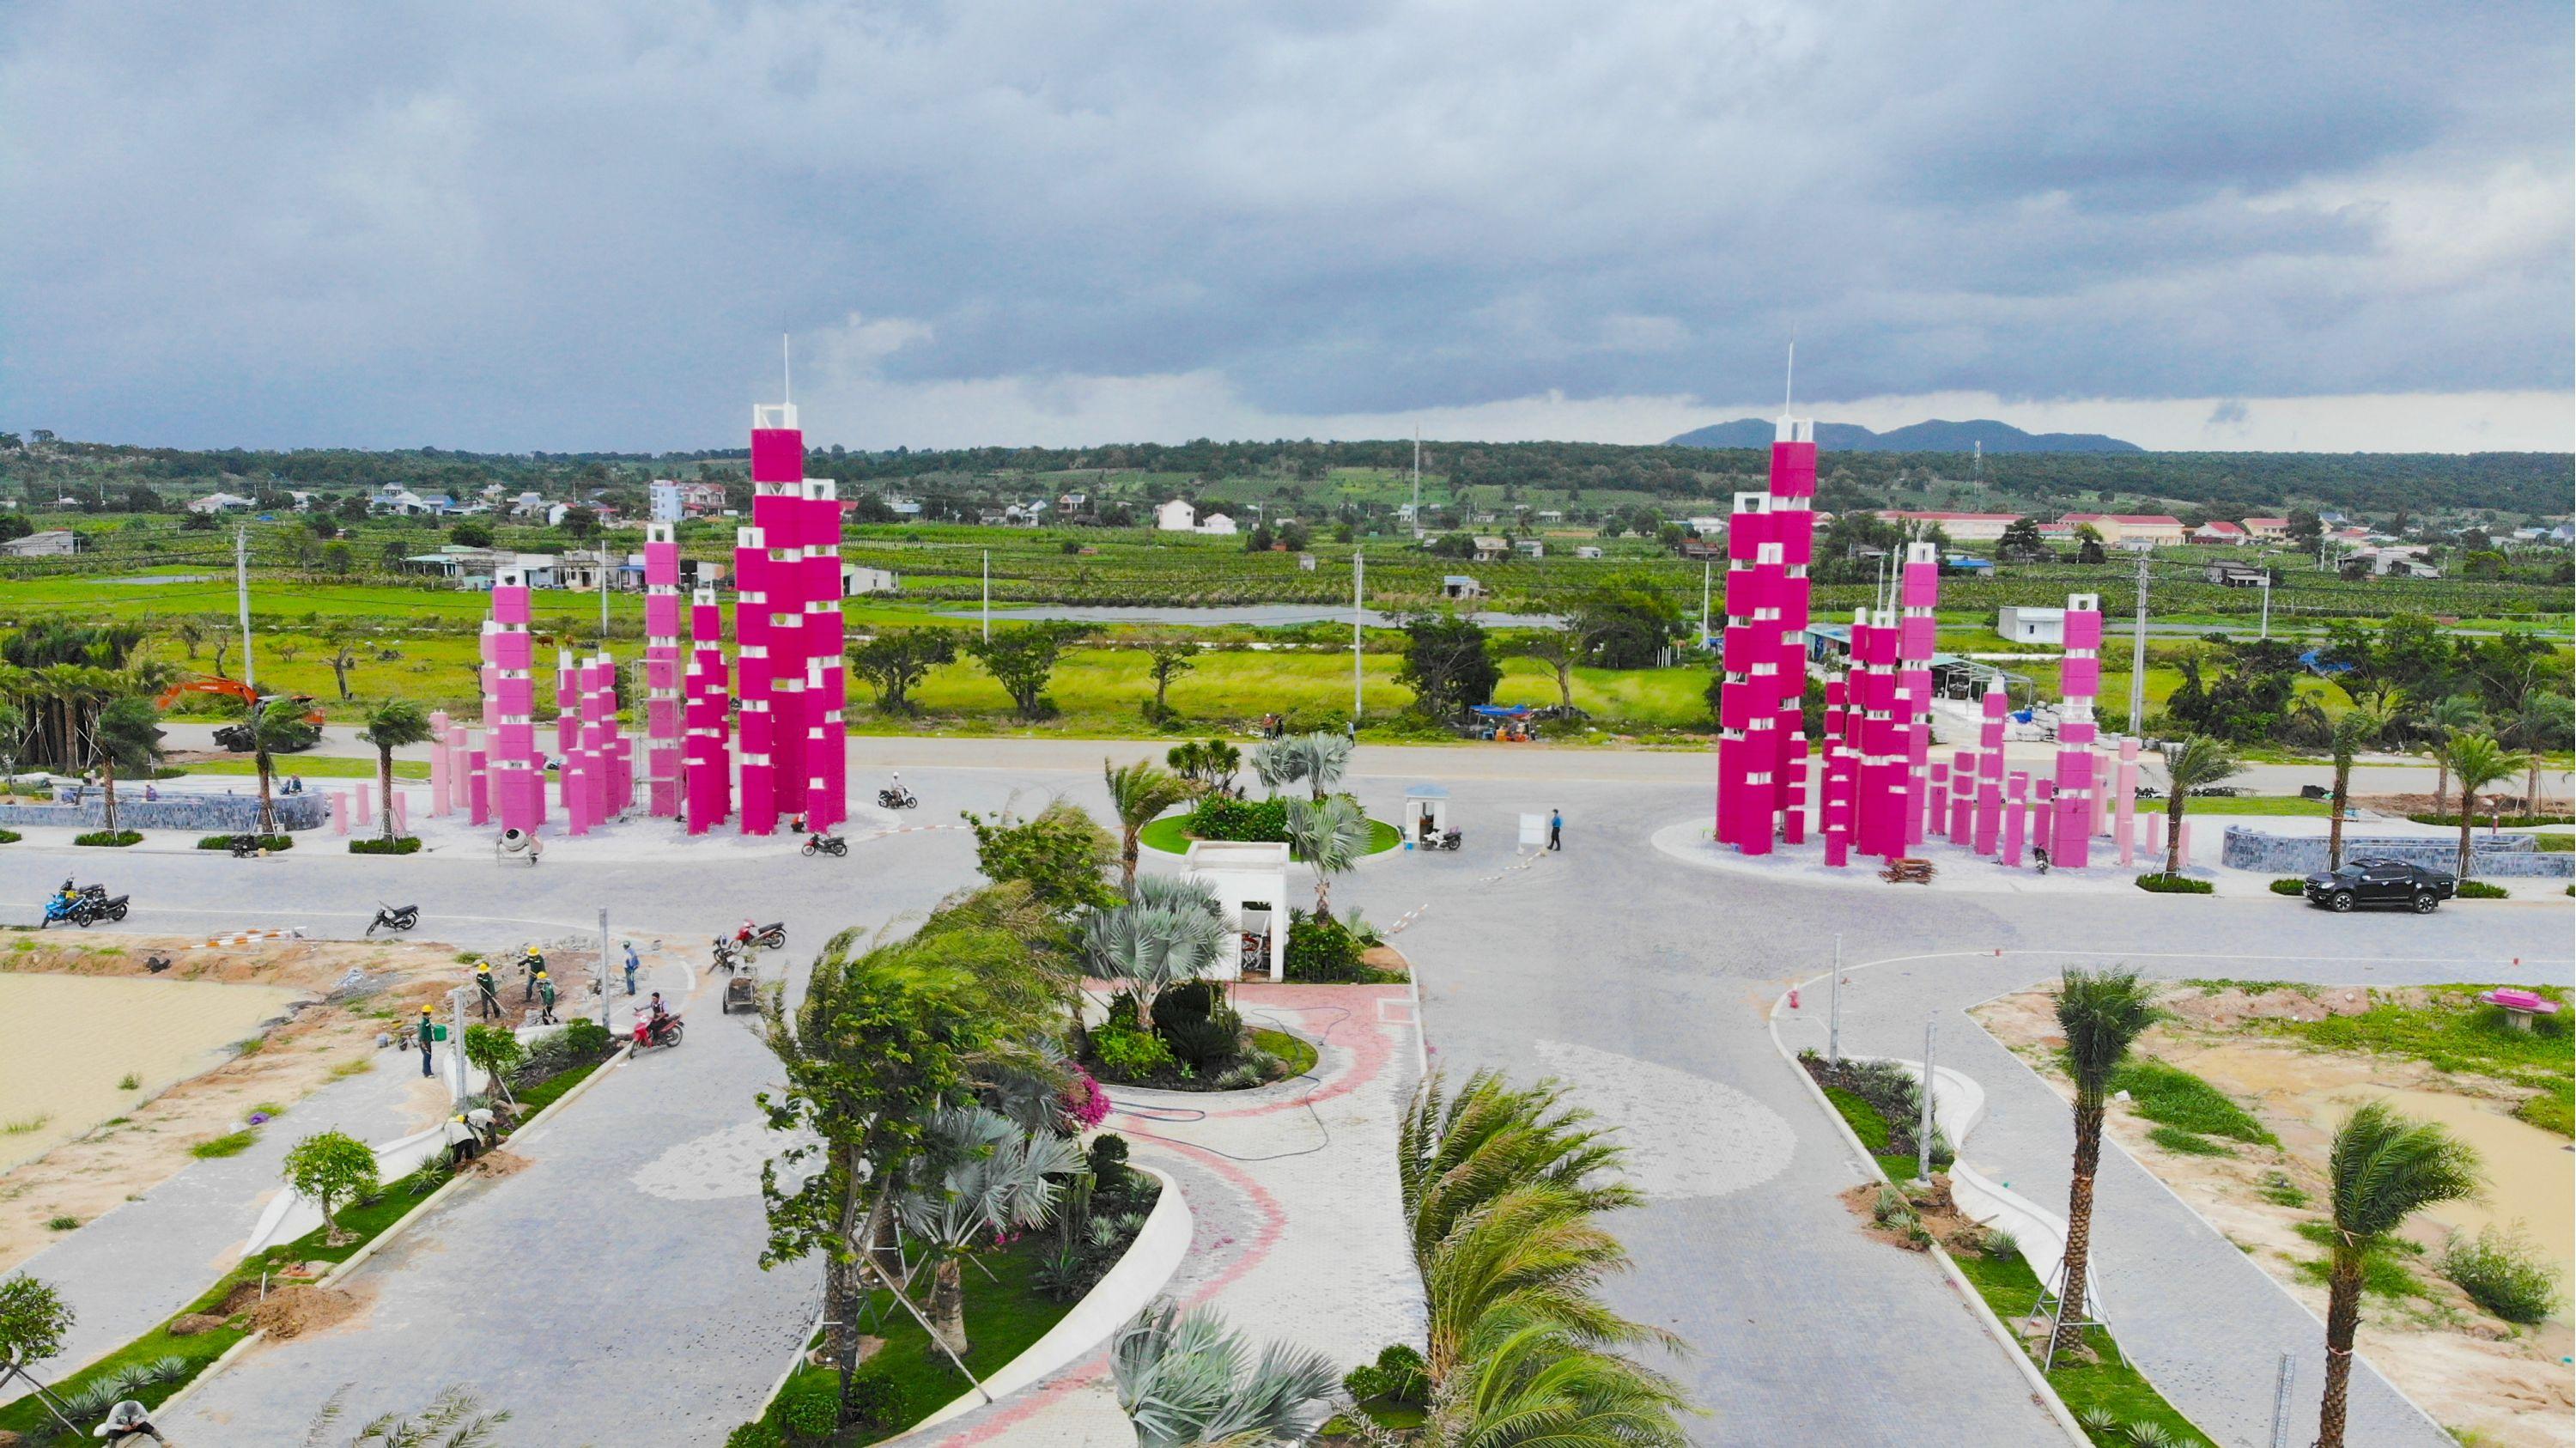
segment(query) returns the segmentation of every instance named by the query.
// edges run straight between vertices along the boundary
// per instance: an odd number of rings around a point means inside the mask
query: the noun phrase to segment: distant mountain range
[[[2097,434],[2053,433],[2033,434],[1995,420],[1946,421],[1930,420],[1880,433],[1856,424],[1820,422],[1815,427],[1816,442],[1823,451],[1940,452],[1972,452],[1980,442],[1985,453],[2081,452],[2086,453],[2136,453],[2144,450],[2129,442]],[[1713,448],[1757,448],[1770,446],[1776,430],[1772,422],[1748,418],[1699,428],[1669,439],[1668,445]]]

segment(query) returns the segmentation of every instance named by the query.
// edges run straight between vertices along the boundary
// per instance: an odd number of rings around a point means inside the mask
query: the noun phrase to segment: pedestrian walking
[[[499,1004],[497,978],[493,975],[488,960],[476,962],[475,977],[481,1018],[486,1021],[502,1016],[502,1009]]]
[[[1548,835],[1547,848],[1552,851],[1562,851],[1562,840],[1563,818],[1560,810],[1552,808],[1548,825]]]
[[[539,1024],[556,1024],[554,1010],[557,1000],[556,988],[545,971],[539,969],[533,977],[541,1000]]]
[[[432,1075],[432,1047],[435,1030],[432,1006],[424,1004],[420,1009],[420,1015],[417,1027],[418,1043],[421,1054],[421,1073],[425,1078]]]
[[[635,995],[637,987],[636,978],[640,963],[637,951],[632,940],[624,941],[624,958],[623,965],[626,993],[631,997]]]

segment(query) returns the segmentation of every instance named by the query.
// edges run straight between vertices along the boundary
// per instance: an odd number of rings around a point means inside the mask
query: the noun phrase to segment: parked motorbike
[[[879,806],[890,809],[903,809],[916,808],[919,803],[918,798],[910,790],[900,787],[880,789],[877,799]]]
[[[103,921],[122,921],[128,913],[130,897],[123,895],[109,897],[101,893],[85,893],[67,901],[59,895],[48,899],[40,929],[54,923],[68,921],[84,929]]]
[[[1456,828],[1450,828],[1425,841],[1428,848],[1454,852],[1461,848],[1463,840],[1463,830]]]
[[[681,1014],[671,1013],[660,1018],[658,1023],[649,1015],[640,1017],[635,1026],[632,1038],[634,1050],[638,1051],[659,1046],[675,1047],[681,1044],[684,1032]]]
[[[743,965],[742,950],[731,937],[719,936],[712,941],[713,965],[730,975]]]
[[[417,904],[391,908],[380,901],[378,910],[363,934],[370,938],[377,928],[384,928],[390,933],[406,932],[417,926],[420,908]]]
[[[236,834],[229,839],[228,850],[233,858],[245,858],[255,856],[261,852],[262,844],[258,836],[250,834]]]
[[[818,833],[808,838],[802,847],[801,854],[811,858],[819,853],[837,857],[845,857],[848,852],[847,840],[839,836]]]
[[[2150,800],[2162,798],[2164,793],[2159,787],[2142,783],[2134,788],[2134,798],[2141,800]]]
[[[787,938],[783,922],[776,922],[761,927],[754,933],[751,943],[764,950],[779,950],[785,948]]]

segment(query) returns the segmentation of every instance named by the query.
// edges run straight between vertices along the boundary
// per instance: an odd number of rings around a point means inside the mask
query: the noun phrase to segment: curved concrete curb
[[[2093,1440],[2076,1421],[2056,1391],[2005,1324],[1994,1313],[1937,1240],[1927,1249],[1945,1278],[2020,1372],[2035,1397],[2075,1448],[2091,1448]],[[1887,1179],[1875,1160],[1777,1032],[1779,1012],[1788,999],[1786,991],[1774,1001],[1765,1023],[1775,1047],[1864,1172],[1880,1181]],[[1934,1094],[1935,1121],[1944,1129],[1940,1092]],[[1811,988],[1827,977],[1819,976],[1800,983],[1800,988]]]

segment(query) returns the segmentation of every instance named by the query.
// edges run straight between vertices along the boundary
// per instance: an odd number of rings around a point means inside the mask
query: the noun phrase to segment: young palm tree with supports
[[[1314,916],[1320,921],[1330,921],[1329,892],[1332,876],[1351,870],[1366,851],[1371,835],[1369,821],[1350,797],[1336,795],[1310,801],[1288,800],[1286,829],[1293,851],[1313,869],[1318,883]]]
[[[110,696],[100,713],[92,738],[101,775],[103,822],[112,837],[118,831],[116,779],[119,771],[144,774],[158,765],[164,757],[158,711],[149,699],[138,693],[118,693]]]
[[[1081,1168],[1083,1154],[1071,1140],[1048,1132],[1023,1132],[1008,1119],[982,1106],[944,1108],[931,1116],[924,1137],[933,1154],[949,1163],[934,1182],[901,1195],[894,1211],[905,1232],[926,1248],[933,1274],[926,1310],[931,1332],[949,1352],[962,1359],[971,1349],[965,1319],[963,1266],[967,1256],[996,1237],[1042,1226],[1053,1214],[1059,1185],[1052,1178]]]
[[[266,836],[279,833],[274,806],[274,753],[305,738],[299,708],[291,701],[280,697],[252,702],[249,717],[260,803],[257,833]]]
[[[1130,902],[1092,913],[1081,927],[1080,950],[1087,969],[1101,978],[1128,982],[1136,995],[1140,1015],[1149,1020],[1155,996],[1172,985],[1207,975],[1232,937],[1213,894],[1198,879],[1151,876],[1134,881]]]
[[[433,735],[427,714],[414,702],[400,698],[389,698],[369,708],[360,738],[376,747],[378,754],[379,797],[382,804],[382,838],[391,842],[397,835],[392,803],[394,750],[429,741]]]
[[[2357,1108],[2336,1131],[2329,1158],[2332,1227],[2328,1276],[2327,1353],[2317,1448],[2344,1448],[2349,1386],[2366,1260],[2414,1211],[2478,1194],[2481,1186],[2481,1166],[2476,1151],[2437,1125],[2413,1121],[2374,1101]]]
[[[1330,1416],[1340,1377],[1331,1361],[1320,1353],[1272,1343],[1253,1361],[1250,1346],[1212,1307],[1184,1310],[1168,1299],[1157,1299],[1141,1310],[1111,1340],[1112,1367],[1118,1402],[1133,1423],[1139,1448],[1193,1448],[1198,1445],[1262,1445],[1307,1442]]]
[[[2067,1064],[2075,1086],[2074,1116],[2075,1146],[2067,1216],[2068,1227],[2052,1353],[2076,1345],[2084,1313],[2094,1199],[2109,1081],[2137,1038],[2162,1015],[2152,1002],[2154,988],[2132,969],[2118,968],[2097,973],[2070,967],[2064,973],[2055,1011],[2067,1044]]]
[[[2484,718],[2478,700],[2466,695],[2453,695],[2421,705],[2413,721],[2429,738],[2429,751],[2437,767],[2436,813],[2447,809],[2451,771],[2444,752],[2451,740],[2459,734],[2479,726]]]
[[[2476,796],[2489,785],[2523,771],[2527,759],[2503,747],[2493,735],[2478,731],[2462,731],[2451,736],[2440,753],[2459,784],[2461,794],[2459,842],[2456,873],[2463,882],[2471,877],[2474,812]]]
[[[1104,758],[1104,776],[1112,808],[1120,824],[1121,894],[1133,895],[1141,851],[1140,836],[1142,828],[1170,808],[1191,797],[1190,785],[1178,776],[1145,761],[1115,768]]]
[[[1251,758],[1258,778],[1272,790],[1302,780],[1309,786],[1311,800],[1320,802],[1346,772],[1352,755],[1352,743],[1346,736],[1326,731],[1285,737],[1256,747]]]
[[[2333,771],[2328,847],[2328,871],[2339,869],[2343,858],[2343,823],[2348,803],[2351,772],[2359,752],[2380,739],[2392,721],[2396,695],[2358,702],[2341,716],[2328,720],[2312,702],[2304,709],[2322,728]]]
[[[2166,877],[2178,876],[2180,870],[2182,829],[2188,798],[2197,790],[2239,773],[2245,767],[2242,761],[2230,755],[2222,741],[2196,734],[2162,749],[2168,777]]]

